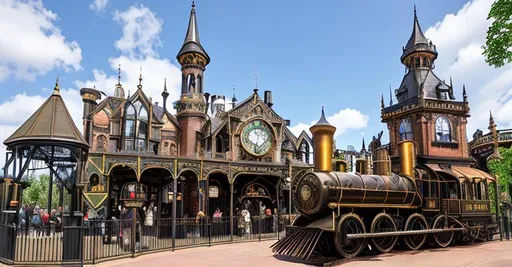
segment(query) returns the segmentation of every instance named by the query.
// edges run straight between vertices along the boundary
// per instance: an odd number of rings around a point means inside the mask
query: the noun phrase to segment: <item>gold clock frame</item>
[[[249,154],[254,157],[261,158],[266,156],[272,152],[274,148],[276,139],[275,132],[271,124],[264,119],[260,117],[259,117],[248,120],[240,127],[239,135],[240,141],[240,143],[245,152]],[[269,130],[270,136],[271,137],[270,146],[267,152],[263,154],[259,155],[254,153],[248,149],[243,141],[243,135],[244,129],[251,123],[255,121],[259,121],[266,125]]]

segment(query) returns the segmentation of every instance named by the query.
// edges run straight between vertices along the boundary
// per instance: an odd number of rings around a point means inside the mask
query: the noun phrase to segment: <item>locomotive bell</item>
[[[337,128],[328,123],[325,117],[324,111],[322,107],[322,112],[321,117],[317,123],[309,128],[313,136],[314,154],[314,159],[315,171],[320,172],[332,172],[332,152],[333,136]]]

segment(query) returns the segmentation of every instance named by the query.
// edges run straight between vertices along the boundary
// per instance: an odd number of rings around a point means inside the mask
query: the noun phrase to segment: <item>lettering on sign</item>
[[[209,186],[209,197],[212,198],[218,198],[219,194],[219,187],[217,186]]]
[[[481,203],[469,202],[465,202],[463,206],[463,212],[488,212],[490,211],[488,203]]]

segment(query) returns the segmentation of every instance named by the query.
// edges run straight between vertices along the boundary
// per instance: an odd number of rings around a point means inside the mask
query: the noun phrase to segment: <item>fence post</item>
[[[211,239],[212,223],[213,221],[208,218],[210,217],[207,217],[207,221],[208,233],[209,248],[211,245]]]
[[[261,228],[262,224],[262,219],[260,215],[259,217],[258,221],[259,220],[258,224],[259,234],[259,241],[261,241],[262,227]]]

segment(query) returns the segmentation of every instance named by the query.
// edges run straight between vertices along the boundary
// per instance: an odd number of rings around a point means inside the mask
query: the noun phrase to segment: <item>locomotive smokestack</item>
[[[317,123],[309,128],[313,136],[314,152],[314,157],[315,171],[320,172],[332,172],[332,154],[333,136],[337,128],[328,123],[325,117],[324,111],[322,107],[322,112],[321,117]]]
[[[388,151],[385,147],[380,147],[382,148],[377,149],[375,153],[374,168],[374,170],[375,174],[380,175],[386,175],[386,176],[390,175],[390,160],[389,156]]]
[[[367,174],[367,160],[361,158],[356,160],[356,172],[360,173],[361,174]]]
[[[399,148],[400,164],[400,174],[403,175],[413,178],[415,177],[416,154],[414,141],[407,140],[403,141],[398,144]]]
[[[347,172],[347,162],[343,160],[338,160],[336,161],[335,162],[335,171],[342,172]]]

